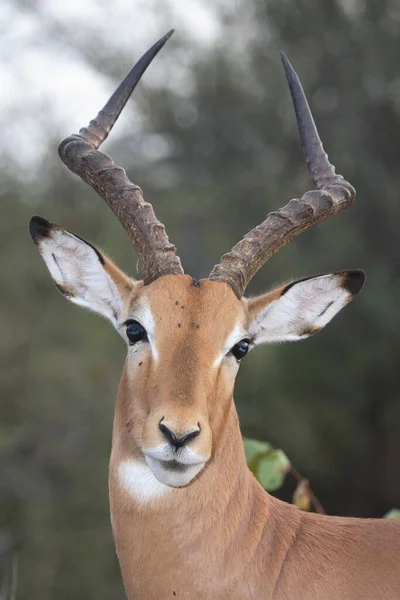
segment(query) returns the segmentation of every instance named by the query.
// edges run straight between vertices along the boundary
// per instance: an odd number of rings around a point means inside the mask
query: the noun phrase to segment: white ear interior
[[[38,245],[40,253],[46,264],[58,288],[68,299],[77,304],[85,307],[104,316],[116,325],[118,316],[122,310],[122,302],[115,283],[103,267],[101,255],[89,244],[69,232],[55,228],[50,231],[48,236],[41,239]]]
[[[302,340],[319,331],[353,298],[354,294],[344,286],[344,273],[339,273],[320,276],[297,282],[285,288],[281,296],[262,307],[258,301],[259,310],[254,314],[249,329],[249,333],[255,344]],[[251,315],[251,299],[249,306]]]

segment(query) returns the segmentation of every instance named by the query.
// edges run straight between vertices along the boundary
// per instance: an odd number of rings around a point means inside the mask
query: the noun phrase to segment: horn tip
[[[176,29],[171,29],[163,36],[160,39],[157,43],[157,45],[159,45],[162,47],[169,39],[173,34],[175,30]]]
[[[169,31],[157,41],[154,45],[150,50],[150,51],[154,50],[154,55],[161,49],[173,34],[175,30],[173,28]]]
[[[287,57],[283,51],[280,51],[281,61],[282,61],[285,72],[288,79],[291,79],[296,76],[295,70]]]
[[[284,52],[281,49],[280,54],[280,56],[283,63],[288,62],[288,59]]]

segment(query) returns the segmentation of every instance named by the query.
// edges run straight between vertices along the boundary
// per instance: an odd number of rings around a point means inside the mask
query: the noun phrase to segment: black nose
[[[178,449],[184,446],[190,441],[196,437],[200,434],[200,428],[198,425],[198,429],[195,430],[183,435],[178,435],[170,429],[161,421],[159,424],[159,427],[164,436],[175,449]]]

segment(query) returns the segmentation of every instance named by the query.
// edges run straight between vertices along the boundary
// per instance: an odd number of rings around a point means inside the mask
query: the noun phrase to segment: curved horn
[[[96,191],[107,203],[127,232],[136,250],[142,266],[142,275],[145,285],[165,274],[182,274],[183,270],[174,245],[170,243],[163,224],[157,220],[152,205],[144,201],[141,188],[130,181],[121,167],[115,165],[111,158],[97,150],[108,135],[133,91],[147,67],[172,34],[172,29],[147,51],[126,76],[104,107],[86,129],[82,128],[79,133],[66,138],[59,144],[59,156],[69,169],[78,175]]]
[[[215,266],[208,277],[212,280],[227,282],[238,298],[242,296],[247,286],[256,273],[267,260],[295,236],[351,205],[355,198],[355,190],[342,176],[335,173],[335,169],[324,150],[299,78],[283,52],[282,58],[295,110],[301,141],[309,172],[317,189],[306,193],[299,199],[293,199],[284,207],[268,214],[265,220],[252,230],[221,259],[221,263]]]

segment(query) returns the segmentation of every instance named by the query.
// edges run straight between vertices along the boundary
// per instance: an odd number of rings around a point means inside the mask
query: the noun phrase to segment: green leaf
[[[278,449],[273,449],[259,459],[257,469],[257,477],[262,486],[268,491],[275,491],[282,486],[287,473],[290,468],[290,461],[282,450]]]
[[[286,475],[290,468],[290,461],[282,450],[273,448],[270,443],[252,439],[244,438],[243,441],[247,463],[250,469],[255,475],[263,487],[268,491],[275,491],[281,487],[284,481]]]
[[[389,519],[391,519],[400,518],[400,510],[398,509],[391,509],[385,516],[384,514],[384,518]]]
[[[268,451],[272,449],[272,445],[267,442],[264,442],[257,440],[247,438],[243,438],[244,449],[245,451],[246,460],[249,466],[252,460],[256,455],[260,454],[264,454]]]

